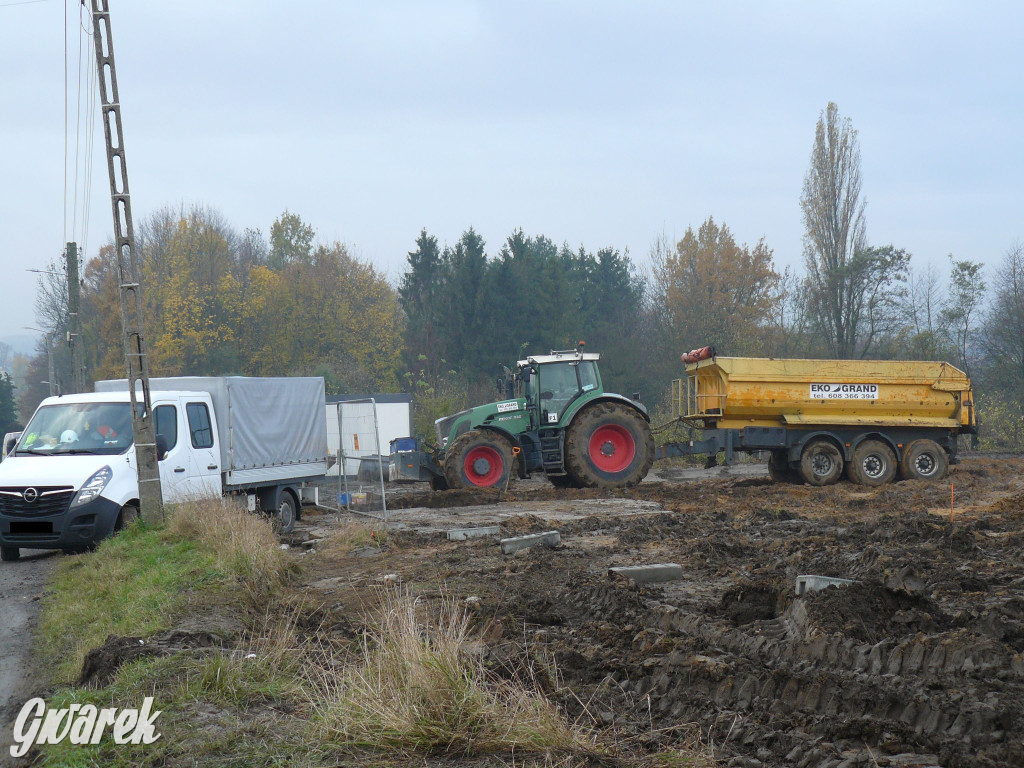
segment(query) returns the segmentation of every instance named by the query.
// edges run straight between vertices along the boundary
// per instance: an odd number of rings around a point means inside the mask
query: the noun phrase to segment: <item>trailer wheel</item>
[[[489,430],[471,430],[457,438],[446,451],[444,464],[446,480],[449,488],[475,488],[504,487],[515,478],[515,461],[510,443],[498,434]]]
[[[789,466],[787,453],[784,451],[773,451],[768,461],[768,473],[770,478],[773,483],[802,483],[803,480],[798,471],[793,469]]]
[[[902,479],[936,480],[944,477],[948,468],[948,457],[945,451],[935,441],[928,439],[921,439],[913,442],[904,449],[903,454],[899,462],[899,472]]]
[[[274,525],[276,530],[280,533],[289,533],[293,531],[297,515],[297,508],[295,499],[289,491],[282,489],[279,493],[277,508],[274,515]]]
[[[824,439],[817,439],[808,443],[803,450],[799,467],[799,474],[804,481],[813,486],[825,486],[835,484],[841,478],[844,465],[842,454],[839,450],[831,441]]]
[[[20,548],[16,547],[0,547],[0,560],[5,561],[15,561],[20,559]]]
[[[864,440],[854,450],[852,459],[847,468],[847,475],[850,480],[859,484],[875,487],[891,482],[895,476],[897,467],[896,458],[892,449],[886,444],[877,440]]]
[[[568,473],[582,487],[618,487],[638,484],[647,474],[653,464],[654,440],[648,423],[637,411],[623,404],[606,402],[589,406],[576,416],[569,427],[566,445],[566,461]]]

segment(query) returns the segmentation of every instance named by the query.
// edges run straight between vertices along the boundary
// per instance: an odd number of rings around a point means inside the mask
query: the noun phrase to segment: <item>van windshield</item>
[[[38,410],[24,430],[14,452],[43,455],[96,454],[102,455],[123,453],[131,446],[133,437],[130,403],[62,403],[42,407]]]

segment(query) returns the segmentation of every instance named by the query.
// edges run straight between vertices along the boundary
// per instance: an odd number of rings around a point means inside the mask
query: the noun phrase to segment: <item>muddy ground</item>
[[[0,766],[7,765],[10,759],[8,748],[12,742],[13,724],[24,702],[36,694],[36,690],[42,682],[40,672],[32,663],[32,640],[41,608],[41,599],[57,558],[57,553],[22,549],[21,561],[0,564]]]
[[[308,513],[290,540],[306,565],[301,589],[323,606],[324,625],[346,633],[378,596],[383,574],[397,574],[405,588],[429,601],[448,595],[464,601],[478,614],[482,654],[502,674],[527,675],[570,713],[631,753],[650,754],[695,742],[712,747],[717,761],[727,766],[948,766],[1024,766],[1024,459],[971,459],[952,469],[945,483],[903,482],[873,490],[845,483],[828,488],[771,484],[760,467],[731,468],[696,482],[686,470],[670,471],[631,490],[560,491],[535,481],[514,486],[508,493],[407,492],[394,499],[385,543],[337,546],[351,528],[350,515]],[[562,546],[502,556],[496,537],[449,543],[445,530],[499,524],[502,537],[558,529]],[[683,568],[683,580],[646,586],[607,573],[610,566],[676,562]],[[796,597],[794,580],[803,573],[852,579],[856,583]],[[955,484],[955,511],[950,519],[950,483]]]

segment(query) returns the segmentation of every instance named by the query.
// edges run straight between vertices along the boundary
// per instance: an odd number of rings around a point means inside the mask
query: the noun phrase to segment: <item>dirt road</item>
[[[11,742],[13,722],[25,701],[33,695],[39,682],[32,664],[32,649],[36,624],[38,620],[43,589],[58,557],[58,553],[23,550],[21,561],[0,563],[0,750],[0,765],[7,765],[12,761],[8,749]]]

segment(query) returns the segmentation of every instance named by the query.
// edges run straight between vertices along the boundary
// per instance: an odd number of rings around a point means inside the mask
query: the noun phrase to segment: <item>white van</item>
[[[277,513],[282,530],[290,530],[299,514],[305,490],[325,473],[327,453],[323,379],[307,378],[184,377],[151,380],[151,399],[158,446],[162,452],[159,463],[163,499],[167,503],[226,494],[245,494],[249,510],[259,508]],[[139,494],[129,395],[124,381],[97,382],[97,392],[47,398],[42,402],[6,460],[0,463],[0,554],[3,560],[17,560],[21,548],[75,550],[88,548],[138,515]]]

